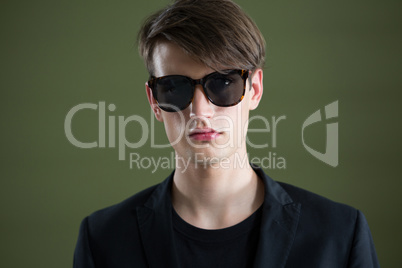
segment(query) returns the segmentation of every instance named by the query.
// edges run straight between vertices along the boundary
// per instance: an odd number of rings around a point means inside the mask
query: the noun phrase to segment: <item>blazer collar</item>
[[[171,189],[174,171],[160,184],[159,184],[143,206],[137,208],[137,215],[140,232],[141,237],[149,267],[179,267],[173,239],[172,212]]]
[[[269,266],[277,268],[284,267],[294,239],[300,213],[300,204],[294,202],[283,188],[264,173],[261,168],[252,165],[258,176],[263,180],[265,188],[265,192],[260,233],[260,239],[256,255],[254,266],[256,268]],[[137,215],[141,237],[149,267],[178,267],[178,257],[175,251],[173,235],[171,189],[173,178],[174,170],[154,191],[144,205],[144,206],[137,208]]]
[[[286,191],[276,182],[264,173],[261,168],[253,166],[253,168],[260,178],[264,180],[265,192],[260,233],[260,238],[255,260],[254,267],[257,268],[270,266],[269,267],[281,268],[285,267],[287,259],[295,237],[301,209],[301,204],[293,202],[293,201]]]

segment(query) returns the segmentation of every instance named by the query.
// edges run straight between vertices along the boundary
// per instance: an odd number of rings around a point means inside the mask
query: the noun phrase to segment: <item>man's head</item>
[[[217,160],[232,157],[236,152],[240,155],[246,155],[245,139],[247,130],[249,111],[257,107],[262,95],[262,70],[265,54],[265,45],[263,37],[254,23],[236,4],[228,0],[180,0],[153,15],[145,22],[139,34],[139,48],[152,79],[146,84],[147,96],[157,119],[164,123],[167,135],[178,156],[198,162],[207,162],[212,160],[198,160],[196,154]],[[175,111],[166,109],[160,101],[162,95],[166,103],[181,107]],[[178,98],[187,100],[177,105]]]
[[[265,59],[265,42],[263,37],[256,25],[238,5],[229,0],[178,0],[171,5],[157,12],[146,20],[138,35],[139,48],[140,54],[144,59],[147,68],[150,74],[154,76],[153,56],[154,50],[157,44],[164,41],[169,41],[177,45],[196,60],[214,70],[233,69],[245,69],[253,71],[258,68],[263,68]]]

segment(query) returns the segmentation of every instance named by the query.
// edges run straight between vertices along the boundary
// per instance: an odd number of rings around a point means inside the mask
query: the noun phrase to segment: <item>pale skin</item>
[[[207,98],[200,84],[196,86],[193,100],[189,107],[179,113],[165,112],[158,107],[150,89],[146,84],[146,89],[148,100],[157,120],[164,123],[167,136],[175,151],[176,157],[190,163],[186,168],[176,161],[176,170],[173,177],[172,198],[173,207],[183,220],[194,226],[204,229],[220,229],[232,226],[244,220],[257,210],[263,202],[264,196],[264,186],[262,182],[250,166],[247,157],[246,136],[249,111],[257,108],[262,96],[263,88],[262,82],[263,74],[262,69],[257,69],[251,78],[251,87],[248,79],[245,96],[239,104],[231,107],[220,107],[212,104]],[[215,71],[196,61],[178,46],[169,42],[160,42],[155,48],[153,55],[154,76],[158,77],[168,75],[184,75],[196,80]],[[193,140],[190,135],[194,131],[201,130],[211,128],[219,133],[215,139],[208,141]],[[236,162],[236,157],[245,160],[243,166]],[[217,146],[222,144],[227,146]]]

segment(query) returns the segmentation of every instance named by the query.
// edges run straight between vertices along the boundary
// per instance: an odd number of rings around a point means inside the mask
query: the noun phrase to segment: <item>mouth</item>
[[[210,141],[215,139],[221,134],[213,129],[208,128],[206,129],[195,129],[191,131],[190,132],[188,136],[192,139],[194,140],[201,141]]]

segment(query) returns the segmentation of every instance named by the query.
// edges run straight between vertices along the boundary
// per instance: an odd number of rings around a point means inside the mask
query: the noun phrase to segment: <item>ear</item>
[[[257,108],[262,97],[263,91],[263,73],[262,69],[256,69],[253,74],[254,75],[250,78],[251,80],[251,85],[250,94],[251,92],[250,101],[250,107],[249,105],[250,110],[253,110]]]
[[[153,96],[152,90],[151,89],[148,85],[148,83],[145,83],[146,91],[147,96],[149,104],[150,104],[151,108],[153,111],[157,120],[161,122],[163,122],[162,112],[160,108],[157,103],[157,102]]]

